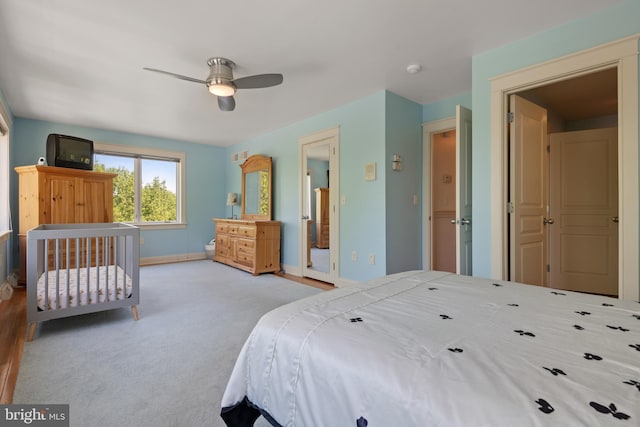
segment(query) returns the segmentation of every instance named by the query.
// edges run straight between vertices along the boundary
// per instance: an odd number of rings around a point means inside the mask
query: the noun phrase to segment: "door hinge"
[[[550,145],[547,145],[546,148],[546,150],[549,154],[550,150]]]
[[[512,112],[508,112],[507,115],[507,122],[509,123],[513,123],[514,121],[514,113]]]
[[[507,205],[507,213],[511,214],[512,213],[514,212],[514,206],[512,202],[508,202]]]
[[[547,264],[546,267],[546,271],[549,272],[550,272],[550,264]]]

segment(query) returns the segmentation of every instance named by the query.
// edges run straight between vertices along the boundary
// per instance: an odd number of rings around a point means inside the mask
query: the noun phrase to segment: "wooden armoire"
[[[113,222],[113,179],[116,174],[98,172],[68,168],[34,165],[15,167],[19,177],[19,227],[18,231],[20,264],[18,282],[26,283],[26,243],[27,231],[42,224],[87,223]]]
[[[329,188],[315,188],[314,190],[316,194],[316,216],[315,220],[316,226],[316,247],[324,249],[329,248],[330,227],[329,220]]]

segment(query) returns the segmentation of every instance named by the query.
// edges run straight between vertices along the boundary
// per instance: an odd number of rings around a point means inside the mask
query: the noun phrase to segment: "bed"
[[[37,323],[42,321],[123,307],[131,307],[134,319],[138,320],[137,304],[139,303],[139,229],[131,225],[120,223],[92,223],[90,224],[43,224],[27,232],[27,303],[28,341],[33,340]]]
[[[274,426],[440,426],[567,426],[640,425],[640,304],[636,302],[433,271],[412,271],[326,292],[278,308],[263,316],[246,341],[234,367],[221,402],[221,415],[228,427],[251,426],[261,414]]]

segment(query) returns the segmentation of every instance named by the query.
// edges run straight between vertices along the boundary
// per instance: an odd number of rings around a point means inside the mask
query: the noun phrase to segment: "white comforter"
[[[417,271],[397,274],[355,286],[330,291],[277,308],[259,321],[242,349],[222,399],[222,412],[230,426],[239,414],[258,409],[280,426],[359,427],[424,426],[640,426],[640,303],[444,273]]]

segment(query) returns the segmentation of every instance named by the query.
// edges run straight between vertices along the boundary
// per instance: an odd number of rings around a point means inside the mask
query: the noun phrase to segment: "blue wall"
[[[422,114],[422,121],[426,123],[446,118],[455,117],[456,113],[456,105],[461,105],[469,109],[472,108],[472,92],[467,92],[436,102],[423,105]]]
[[[137,146],[184,152],[186,156],[186,227],[182,229],[142,230],[141,235],[144,239],[144,243],[141,247],[141,257],[149,257],[204,253],[204,246],[214,236],[214,225],[211,218],[225,215],[226,202],[225,189],[225,150],[218,147],[132,134],[19,118],[15,118],[12,137],[11,207],[14,230],[18,229],[18,211],[17,200],[18,178],[13,168],[17,166],[35,164],[38,158],[45,155],[45,143],[48,133],[59,133],[77,136],[105,143]],[[16,242],[13,251],[17,251]]]
[[[474,223],[473,232],[473,257],[474,275],[487,277],[491,275],[491,220],[490,179],[491,169],[501,165],[492,165],[490,155],[490,78],[511,71],[632,35],[640,32],[640,0],[630,0],[592,15],[549,30],[473,57],[472,62],[473,151],[472,158],[472,174],[474,186],[472,202]]]
[[[386,104],[386,140],[384,165],[386,180],[385,190],[386,194],[386,228],[387,274],[422,268],[422,223],[421,219],[422,169],[422,105],[387,91]],[[402,171],[393,171],[391,162],[395,153],[402,158]],[[414,195],[416,200],[414,205]]]
[[[300,213],[299,188],[301,181],[299,174],[299,137],[339,126],[340,138],[340,168],[340,195],[346,197],[346,204],[339,206],[340,240],[340,277],[353,280],[363,280],[384,275],[386,271],[386,250],[384,234],[385,224],[385,185],[383,164],[385,160],[385,107],[386,91],[380,91],[362,99],[228,148],[227,159],[235,152],[248,150],[250,154],[263,154],[273,157],[273,218],[282,222],[282,263],[286,266],[299,268],[299,239]],[[227,168],[227,191],[241,192],[241,174],[238,166],[229,162]],[[378,179],[370,182],[364,181],[364,165],[374,161],[378,166]],[[376,254],[376,265],[368,265],[366,257],[359,256],[357,261],[351,261],[350,253],[355,250],[360,254]]]

